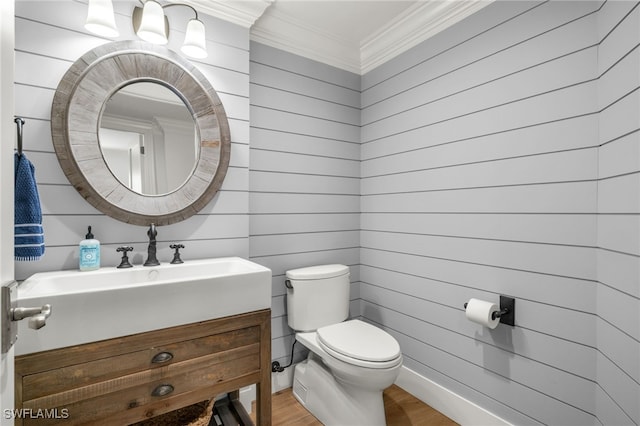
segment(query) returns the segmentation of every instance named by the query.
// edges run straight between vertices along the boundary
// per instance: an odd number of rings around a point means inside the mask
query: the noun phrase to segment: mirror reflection
[[[123,185],[142,195],[160,195],[172,192],[183,186],[193,173],[199,156],[199,133],[191,112],[182,99],[169,88],[160,83],[145,81],[139,81],[125,86],[114,93],[109,99],[102,111],[98,136],[101,151],[107,165],[112,173]]]

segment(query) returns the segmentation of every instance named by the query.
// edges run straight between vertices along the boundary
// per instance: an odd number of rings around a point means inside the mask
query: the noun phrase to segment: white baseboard
[[[511,426],[510,423],[457,394],[426,378],[403,365],[395,384],[425,403],[461,425],[474,425]]]
[[[295,368],[298,363],[294,363],[294,364],[284,370],[285,371],[272,373],[272,393],[275,393],[279,391],[293,386],[293,377]]]
[[[256,385],[250,385],[239,390],[239,399],[245,410],[250,415],[252,411],[252,402],[256,400]]]

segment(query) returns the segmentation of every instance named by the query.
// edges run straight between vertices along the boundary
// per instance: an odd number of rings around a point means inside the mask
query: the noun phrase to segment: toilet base
[[[382,390],[369,391],[338,382],[319,357],[311,352],[306,360],[298,364],[295,369],[293,384],[293,395],[307,410],[326,426],[342,426],[346,425],[355,426],[359,425],[366,426],[381,426],[386,425]]]

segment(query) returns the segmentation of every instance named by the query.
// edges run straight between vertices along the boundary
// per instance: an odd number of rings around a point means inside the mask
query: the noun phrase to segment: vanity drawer
[[[47,395],[106,381],[113,378],[149,369],[156,369],[209,354],[223,351],[257,342],[260,336],[260,328],[256,326],[203,337],[194,339],[166,344],[130,353],[103,358],[92,361],[28,375],[23,377],[23,400],[31,400]]]
[[[259,380],[260,368],[260,352],[259,343],[249,345],[172,364],[163,368],[143,371],[24,402],[23,408],[35,412],[42,409],[62,413],[64,408],[68,414],[68,418],[38,419],[26,419],[24,425],[42,425],[55,424],[73,425],[78,424],[109,424],[112,418],[114,424],[122,425],[126,421],[132,422],[164,413],[180,407],[210,398],[221,392],[230,391],[228,382],[235,378],[243,378],[246,383],[239,386],[253,383]],[[236,382],[231,386],[238,386]]]

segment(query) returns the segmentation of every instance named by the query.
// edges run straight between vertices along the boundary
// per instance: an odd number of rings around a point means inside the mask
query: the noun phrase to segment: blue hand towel
[[[43,255],[45,250],[41,208],[35,177],[35,169],[32,163],[27,159],[25,155],[16,153],[14,158],[15,172],[15,200],[14,221],[15,227],[14,250],[15,260],[22,261],[32,261],[39,260]]]

